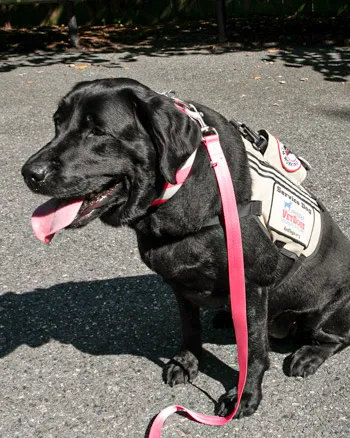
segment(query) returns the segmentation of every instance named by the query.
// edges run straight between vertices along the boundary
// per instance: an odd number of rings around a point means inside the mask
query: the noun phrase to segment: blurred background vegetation
[[[49,0],[39,0],[37,4],[30,0],[0,0],[0,59],[16,52],[32,52],[39,49],[48,50],[66,50],[73,45],[67,29],[68,17],[75,13],[79,29],[79,42],[76,46],[87,50],[112,51],[120,50],[124,47],[146,54],[153,54],[162,50],[175,50],[187,48],[222,50],[224,44],[226,50],[255,49],[263,47],[280,47],[292,44],[302,45],[323,44],[344,47],[350,45],[348,0],[106,0],[74,0],[74,10],[69,5],[73,4],[68,0],[57,0],[56,3]],[[217,13],[220,8],[225,14]],[[226,19],[217,19],[225,15]]]
[[[140,24],[145,25],[151,25],[165,23],[180,23],[181,21],[215,19],[216,15],[216,0],[87,0],[76,3],[75,12],[79,25],[105,25],[109,24],[130,25]],[[348,0],[225,0],[227,17],[245,17],[250,15],[289,16],[342,16],[349,14]],[[65,6],[61,3],[20,4],[21,0],[18,4],[2,5],[0,15],[0,26],[4,25],[9,18],[12,26],[41,26],[60,25],[66,23]]]

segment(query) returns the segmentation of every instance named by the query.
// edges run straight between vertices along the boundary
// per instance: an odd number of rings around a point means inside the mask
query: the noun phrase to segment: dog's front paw
[[[178,384],[184,384],[195,379],[198,374],[198,370],[199,362],[197,358],[194,354],[187,350],[181,351],[178,355],[174,356],[165,366],[163,376],[165,382],[171,386]]]
[[[260,391],[256,391],[252,392],[248,391],[244,391],[240,403],[239,407],[236,413],[234,418],[241,418],[245,416],[249,416],[253,414],[257,409],[260,403],[262,396]],[[218,403],[215,413],[220,416],[226,416],[230,414],[234,409],[236,404],[237,398],[237,388],[233,388],[221,396]]]

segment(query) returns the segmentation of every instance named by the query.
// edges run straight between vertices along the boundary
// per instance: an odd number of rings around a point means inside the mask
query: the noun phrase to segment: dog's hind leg
[[[331,305],[326,309],[324,314],[319,316],[319,320],[314,326],[315,317],[306,322],[307,326],[313,325],[312,329],[309,328],[309,345],[304,345],[291,355],[286,358],[283,367],[286,374],[290,376],[299,376],[306,377],[313,374],[326,359],[347,347],[350,343],[350,308],[349,293],[347,290],[342,299]]]

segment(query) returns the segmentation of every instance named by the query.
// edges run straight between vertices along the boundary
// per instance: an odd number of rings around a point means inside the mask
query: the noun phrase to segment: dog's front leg
[[[171,386],[192,381],[198,374],[199,359],[202,347],[201,334],[200,311],[198,306],[186,299],[176,287],[173,287],[179,307],[182,326],[183,338],[182,346],[180,352],[171,359],[166,365],[164,369],[164,380]]]
[[[262,398],[262,392],[261,388],[264,372],[269,368],[268,349],[267,320],[268,303],[267,305],[267,288],[262,288],[255,285],[251,286],[247,285],[247,311],[248,333],[248,371],[247,380],[238,411],[237,412],[235,418],[252,415],[256,410]],[[221,416],[226,416],[232,412],[236,403],[237,389],[233,388],[220,397],[216,413]]]

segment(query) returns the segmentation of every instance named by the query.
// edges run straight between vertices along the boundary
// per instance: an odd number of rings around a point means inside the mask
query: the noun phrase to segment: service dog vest
[[[293,258],[299,257],[304,258],[313,254],[317,249],[321,233],[321,218],[319,202],[301,185],[307,174],[305,160],[301,160],[288,149],[275,137],[263,130],[257,133],[246,126],[234,120],[229,121],[241,134],[247,153],[252,183],[251,201],[243,205],[238,205],[238,212],[241,217],[252,214],[258,216],[259,220],[271,239],[280,249],[285,254]],[[182,186],[189,174],[197,152],[197,148],[176,173],[176,184],[166,183],[160,197],[152,202],[150,206],[157,206],[162,204],[172,197]],[[174,101],[174,106],[200,124],[202,130],[208,128],[203,119],[203,115],[192,104],[188,105],[184,102],[166,93],[162,93]],[[205,226],[219,225],[220,220],[216,217],[209,221]]]
[[[267,147],[262,154],[252,143],[242,136],[247,153],[252,181],[252,192],[251,201],[261,201],[261,213],[258,217],[268,232],[272,241],[281,245],[283,249],[298,256],[309,257],[317,248],[321,232],[321,220],[320,207],[317,201],[301,184],[307,175],[307,171],[301,160],[289,150],[275,137],[271,135],[266,131],[259,131],[267,140]]]

